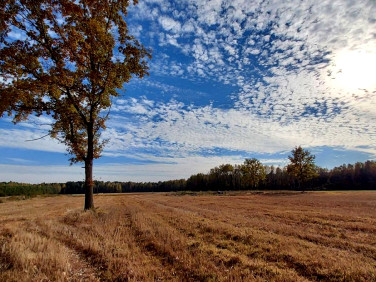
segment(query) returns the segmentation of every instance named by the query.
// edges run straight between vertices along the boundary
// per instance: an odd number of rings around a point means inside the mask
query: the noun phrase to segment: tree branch
[[[44,138],[50,135],[50,133],[47,134],[41,137],[34,139],[25,140],[25,142],[27,142],[36,141]]]
[[[80,116],[85,125],[87,125],[90,123],[88,122],[86,117],[82,112],[80,108],[74,100],[74,99],[68,88],[67,90],[65,93],[66,93],[68,97],[71,101],[72,104]]]

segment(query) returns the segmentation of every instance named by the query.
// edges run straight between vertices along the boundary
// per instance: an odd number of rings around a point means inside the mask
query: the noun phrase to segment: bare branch
[[[50,133],[47,134],[41,137],[35,139],[25,140],[25,142],[28,142],[40,140],[50,135]]]

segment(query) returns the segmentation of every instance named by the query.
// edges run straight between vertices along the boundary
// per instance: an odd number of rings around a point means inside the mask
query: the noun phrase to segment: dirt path
[[[73,249],[66,247],[69,255],[69,265],[70,263],[69,269],[69,273],[66,274],[66,279],[69,281],[100,281],[100,280],[97,269],[96,269],[85,260],[81,258],[80,254],[76,251]]]

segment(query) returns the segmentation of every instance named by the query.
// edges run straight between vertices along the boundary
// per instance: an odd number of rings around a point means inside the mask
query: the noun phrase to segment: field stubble
[[[0,204],[0,281],[198,281],[304,281],[319,280],[342,281],[376,281],[376,192],[314,192],[310,193],[278,193],[218,195],[135,194],[95,195],[96,211],[82,212],[83,197],[62,196],[32,199],[14,202],[8,201]]]

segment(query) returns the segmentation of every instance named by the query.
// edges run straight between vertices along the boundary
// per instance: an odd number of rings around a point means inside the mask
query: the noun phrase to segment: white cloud
[[[264,116],[242,108],[236,109],[219,109],[212,106],[200,107],[188,107],[182,103],[174,101],[167,103],[154,103],[155,107],[149,109],[142,119],[135,117],[126,122],[123,118],[119,124],[115,123],[109,124],[112,147],[108,151],[114,153],[120,148],[124,149],[122,136],[127,136],[129,146],[127,150],[146,148],[153,148],[151,155],[158,155],[169,154],[175,157],[188,157],[199,152],[209,151],[218,148],[235,151],[241,151],[261,153],[275,153],[280,151],[289,150],[298,144],[308,147],[325,146],[342,146],[346,145],[348,149],[364,151],[363,147],[373,146],[374,142],[373,134],[366,133],[374,128],[374,124],[369,124],[366,116],[361,121],[358,116],[353,116],[354,121],[344,123],[343,118],[349,118],[349,113],[342,114],[310,115],[306,116],[301,114],[306,110],[304,104],[297,113],[295,106],[291,111],[289,104],[275,105],[271,114]],[[327,103],[327,112],[333,111],[335,106]],[[125,107],[124,112],[129,113],[133,111],[130,106],[129,110]],[[282,123],[280,119],[281,116],[286,118]],[[358,127],[359,122],[363,122],[362,127]],[[359,138],[359,134],[363,134],[365,138]],[[126,128],[126,134],[120,133]],[[136,103],[143,104],[142,99]],[[375,154],[376,150],[370,150]],[[309,101],[309,94],[306,99]]]
[[[50,165],[46,166],[24,165],[14,165],[0,164],[0,180],[5,182],[10,181],[25,183],[33,183],[35,184],[45,182],[50,183],[54,183],[70,181],[84,181],[84,171],[78,166],[54,166]]]
[[[6,159],[14,163],[27,165],[28,164],[35,164],[36,162],[37,161],[27,160],[29,159],[17,158],[8,158]]]
[[[143,30],[143,27],[140,25],[134,25],[136,26],[131,26],[131,28],[130,33],[137,38],[139,38],[140,37]]]
[[[180,22],[174,20],[174,19],[164,16],[163,16],[158,19],[159,21],[159,22],[166,31],[170,31],[174,33],[179,33],[181,30],[181,26]]]
[[[37,139],[46,135],[47,134],[45,131],[26,129],[0,129],[0,147],[13,148],[18,148],[34,150],[53,152],[65,152],[65,146],[57,141],[58,140],[53,139],[48,136],[42,139],[35,141],[27,141]]]
[[[194,25],[191,21],[188,21],[187,23],[186,21],[182,27],[182,31],[188,33],[190,33],[194,31],[195,30]]]

